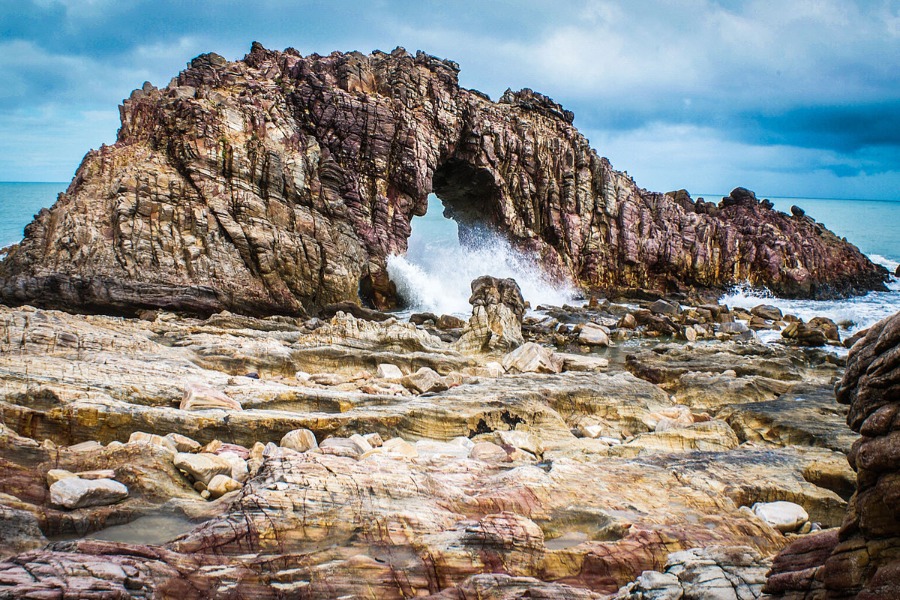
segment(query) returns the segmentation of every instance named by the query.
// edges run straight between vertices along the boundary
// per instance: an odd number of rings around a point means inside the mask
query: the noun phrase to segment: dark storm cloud
[[[763,145],[777,145],[783,162],[830,173],[888,173],[900,184],[897,168],[900,92],[895,66],[900,63],[900,0],[868,1],[821,0],[716,2],[711,0],[579,0],[557,3],[533,0],[351,1],[271,0],[252,2],[227,0],[184,2],[180,0],[36,0],[0,3],[0,136],[23,141],[21,128],[30,123],[83,124],[83,134],[70,133],[71,145],[53,143],[38,126],[24,141],[58,156],[59,172],[70,173],[77,162],[74,149],[82,139],[80,153],[114,136],[115,105],[146,79],[163,86],[196,54],[212,50],[233,59],[242,57],[254,39],[271,48],[295,47],[304,54],[337,50],[389,50],[399,45],[459,61],[461,85],[477,88],[496,98],[507,88],[530,87],[553,97],[576,112],[576,123],[613,151],[632,148],[616,159],[648,174],[652,184],[668,169],[665,163],[649,165],[650,145],[683,144],[683,156],[691,154],[690,145],[730,147],[733,155],[708,168],[753,172],[743,157],[768,155],[751,149]],[[10,171],[25,168],[11,142],[0,142],[0,178],[14,178]],[[625,139],[646,140],[641,150]],[[783,161],[794,147],[796,160]]]

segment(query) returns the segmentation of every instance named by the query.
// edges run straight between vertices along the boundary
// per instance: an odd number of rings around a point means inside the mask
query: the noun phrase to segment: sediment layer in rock
[[[807,216],[781,214],[740,187],[718,205],[692,200],[686,193],[649,193],[595,152],[572,124],[573,115],[545,96],[530,91],[508,92],[497,102],[459,86],[456,63],[406,51],[300,56],[295,50],[269,51],[256,43],[244,60],[230,62],[214,54],[200,55],[164,89],[147,84],[123,102],[117,143],[88,153],[67,190],[50,210],[42,210],[0,267],[0,301],[82,311],[131,314],[150,307],[207,315],[224,309],[249,314],[296,314],[360,296],[381,308],[397,301],[385,269],[387,255],[405,252],[412,216],[425,214],[428,193],[437,193],[465,236],[481,227],[496,229],[522,250],[535,254],[553,277],[572,280],[586,289],[715,287],[744,282],[765,286],[782,296],[821,298],[881,288],[886,272]]]

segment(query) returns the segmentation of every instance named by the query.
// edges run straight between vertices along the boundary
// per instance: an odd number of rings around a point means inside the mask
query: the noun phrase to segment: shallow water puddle
[[[116,542],[145,545],[160,545],[168,542],[196,527],[197,523],[179,515],[170,514],[166,515],[152,515],[141,517],[129,523],[113,526],[88,534],[85,538]]]

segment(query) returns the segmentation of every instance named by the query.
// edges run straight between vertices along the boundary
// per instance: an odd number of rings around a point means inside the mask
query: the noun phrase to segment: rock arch
[[[687,195],[648,193],[598,155],[574,127],[572,113],[532,90],[508,91],[496,104],[481,93],[459,87],[456,63],[406,51],[301,56],[295,50],[269,51],[257,43],[243,60],[232,62],[213,54],[199,56],[164,89],[146,84],[123,102],[117,143],[88,153],[65,194],[27,228],[25,240],[0,265],[0,302],[129,314],[149,307],[205,314],[224,309],[251,314],[298,314],[362,295],[379,306],[390,306],[393,296],[384,265],[388,254],[405,251],[412,217],[425,213],[429,191],[445,195],[456,217],[466,222],[486,219],[514,243],[539,255],[552,275],[569,278],[591,291],[635,287],[673,291],[691,286],[719,287],[746,280],[787,296],[826,297],[882,288],[886,272],[806,216],[777,213],[743,189],[718,206],[694,201]],[[464,199],[469,184],[487,204]]]

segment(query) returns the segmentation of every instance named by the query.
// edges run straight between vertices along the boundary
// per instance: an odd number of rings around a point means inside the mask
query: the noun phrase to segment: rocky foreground
[[[497,102],[459,86],[457,63],[406,51],[301,56],[295,50],[271,51],[256,43],[244,60],[230,62],[215,54],[200,55],[164,89],[147,84],[123,102],[117,143],[88,153],[66,192],[27,228],[25,238],[0,265],[0,302],[91,313],[135,315],[142,309],[163,309],[205,316],[224,310],[257,316],[314,314],[325,305],[361,298],[380,309],[395,306],[399,299],[385,269],[387,256],[405,251],[412,217],[426,212],[428,194],[434,191],[466,234],[486,227],[501,233],[518,249],[532,253],[556,278],[569,280],[590,293],[640,287],[668,293],[692,288],[717,289],[740,283],[765,286],[782,297],[832,298],[883,288],[888,273],[798,209],[785,215],[741,187],[719,202],[694,201],[686,192],[663,194],[646,191],[596,153],[573,125],[573,114],[532,90],[509,91]]]
[[[897,394],[896,318],[875,327],[853,348],[838,396],[848,407],[836,403],[832,389],[844,374],[846,360],[787,335],[784,345],[761,345],[750,328],[805,328],[833,338],[829,323],[803,324],[764,306],[747,315],[718,305],[687,307],[664,301],[546,309],[545,318],[524,317],[519,290],[491,279],[479,280],[469,323],[432,315],[413,315],[412,323],[351,307],[328,319],[254,318],[222,312],[201,320],[157,311],[134,320],[0,306],[0,558],[0,597],[185,598],[755,598],[764,592],[812,599],[859,589],[895,590],[896,530],[894,417]],[[828,566],[809,566],[793,548],[837,543]]]

